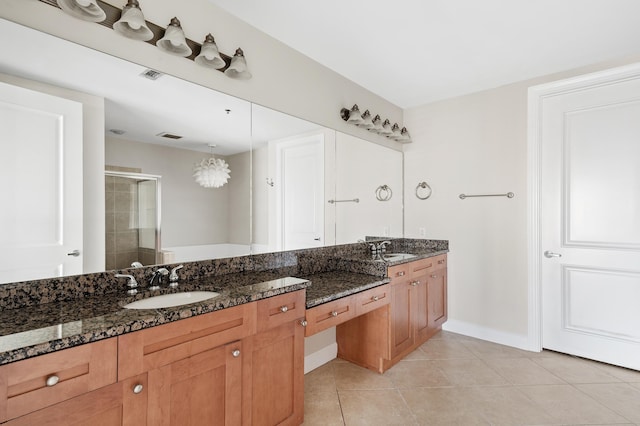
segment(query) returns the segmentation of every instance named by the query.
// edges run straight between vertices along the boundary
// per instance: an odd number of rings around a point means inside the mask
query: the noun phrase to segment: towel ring
[[[387,185],[382,185],[377,188],[375,192],[376,198],[379,201],[389,201],[392,197],[393,194],[391,188]]]
[[[432,189],[426,182],[422,182],[417,185],[417,186],[415,190],[415,194],[417,198],[421,200],[425,200],[429,198],[432,194]],[[421,195],[420,192],[421,189],[428,191],[426,194]]]

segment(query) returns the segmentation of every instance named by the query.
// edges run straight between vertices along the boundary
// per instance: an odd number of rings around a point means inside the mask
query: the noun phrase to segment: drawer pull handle
[[[56,375],[52,375],[46,379],[46,386],[51,387],[56,385],[59,381],[59,377]]]
[[[445,262],[445,260],[438,260],[438,264],[444,264]]]
[[[379,300],[379,297],[378,296],[374,296],[370,299],[375,302]]]
[[[236,358],[240,356],[240,350],[238,349],[236,349],[232,351],[232,355],[235,359]]]
[[[308,324],[307,320],[303,319],[304,320],[300,320],[299,323],[301,326],[306,327]]]
[[[337,311],[333,311],[329,314],[333,317],[337,317],[338,316],[338,312]]]
[[[431,278],[437,278],[437,276],[438,275],[435,274],[431,275]]]
[[[399,276],[403,276],[405,275],[405,271],[400,271],[395,275]]]
[[[281,306],[279,310],[281,311],[279,312],[286,313],[288,311],[288,307],[286,305],[282,305],[284,306]]]
[[[136,384],[133,388],[133,393],[136,394],[140,394],[143,390],[144,388],[142,384]]]

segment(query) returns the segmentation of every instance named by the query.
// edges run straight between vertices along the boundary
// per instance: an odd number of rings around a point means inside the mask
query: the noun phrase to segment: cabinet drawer
[[[117,370],[117,340],[113,338],[55,352],[0,367],[0,422],[26,414],[116,382]]]
[[[426,274],[434,270],[436,264],[435,257],[431,257],[429,258],[423,259],[410,263],[411,267],[411,277],[417,277]]]
[[[403,264],[397,265],[388,268],[388,276],[394,281],[408,277],[410,273],[410,263]]]
[[[233,341],[241,339],[255,333],[256,303],[245,304],[139,331],[123,335],[118,337],[118,379],[120,380],[149,371]]]
[[[357,294],[353,296],[355,300],[355,315],[358,316],[368,312],[372,311],[390,303],[391,298],[389,293],[390,287],[389,283]]]
[[[434,257],[434,261],[435,265],[434,269],[440,269],[447,268],[447,256],[448,255],[445,254]]]
[[[307,326],[305,332],[305,336],[309,336],[331,327],[335,326],[343,322],[347,321],[355,316],[354,308],[353,297],[345,297],[340,299],[317,306],[307,310],[306,313]]]
[[[278,326],[285,323],[305,316],[305,290],[300,290],[294,292],[288,293],[262,300],[257,302],[257,327],[258,331],[264,331]]]

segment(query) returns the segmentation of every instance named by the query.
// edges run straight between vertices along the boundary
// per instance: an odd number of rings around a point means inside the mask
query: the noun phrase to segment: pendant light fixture
[[[97,0],[57,0],[57,4],[63,11],[72,16],[79,19],[91,22],[103,22],[106,18],[106,14],[102,8],[97,4]]]
[[[210,33],[205,38],[203,43],[199,55],[193,60],[198,64],[207,67],[217,69],[221,69],[226,65],[225,61],[221,57],[214,38]]]
[[[231,60],[229,68],[228,67],[224,74],[231,78],[235,79],[246,80],[251,78],[252,76],[248,69],[245,57],[243,52],[241,48],[238,48],[235,53]]]
[[[168,25],[164,35],[156,44],[158,48],[167,53],[178,56],[187,57],[192,54],[192,50],[187,44],[186,39],[179,20],[175,17],[171,19],[169,26]]]
[[[369,111],[370,110],[365,110],[365,112],[362,116],[362,123],[359,124],[359,126],[365,129],[369,130],[373,128],[374,126],[372,121],[372,117]]]
[[[354,104],[350,111],[348,111],[347,120],[346,118],[347,123],[357,125],[362,124],[363,120],[357,104]]]
[[[202,159],[201,162],[195,165],[194,170],[193,177],[198,184],[206,188],[218,188],[227,183],[230,176],[230,172],[229,165],[222,159],[213,157],[212,149],[217,146],[213,144],[208,144],[211,152],[211,157]]]
[[[154,35],[147,25],[139,4],[138,0],[128,0],[127,5],[123,8],[121,16],[119,20],[113,24],[113,29],[118,33],[128,38],[144,41],[147,41],[152,39]]]
[[[392,130],[392,134],[388,137],[394,140],[396,140],[400,139],[401,135],[401,130],[397,123],[394,123],[394,124],[391,129]]]

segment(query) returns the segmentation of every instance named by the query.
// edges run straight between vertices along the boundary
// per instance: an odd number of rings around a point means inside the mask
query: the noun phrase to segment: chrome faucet
[[[128,278],[127,286],[129,287],[129,290],[127,290],[127,294],[131,295],[135,295],[137,292],[138,283],[137,282],[133,275],[118,274],[114,274],[116,278]]]
[[[143,266],[143,264],[141,262],[135,261],[131,263],[131,267],[136,268],[142,268]]]
[[[169,275],[169,271],[165,268],[158,268],[153,274],[150,280],[149,285],[149,289],[152,290],[157,290],[160,288],[159,283],[160,285],[162,281],[162,277],[165,276]],[[158,284],[154,284],[156,279],[157,277],[158,279]]]
[[[171,271],[169,278],[170,284],[168,284],[172,287],[176,287],[178,285],[177,282],[179,279],[179,277],[177,273],[178,270],[183,268],[185,266],[181,264],[180,266],[174,267]]]

